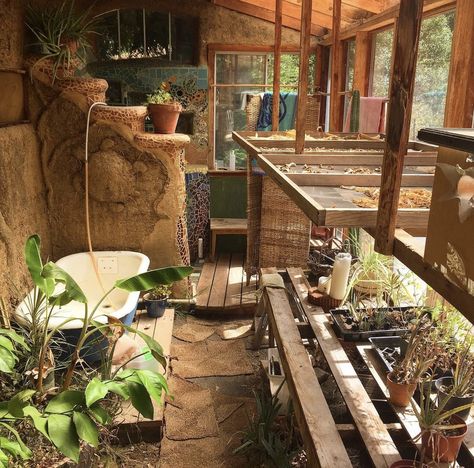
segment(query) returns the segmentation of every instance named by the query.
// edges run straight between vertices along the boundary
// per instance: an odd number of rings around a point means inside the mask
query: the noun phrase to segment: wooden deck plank
[[[238,253],[236,254],[232,254],[229,271],[225,299],[224,308],[227,309],[236,308],[240,308],[241,302],[242,290],[243,268],[243,255]]]
[[[199,308],[207,308],[209,298],[212,288],[215,272],[216,264],[213,262],[206,262],[203,266],[199,279],[197,288],[196,307]]]
[[[209,294],[209,300],[207,306],[208,309],[222,309],[224,308],[227,283],[229,273],[230,259],[230,255],[226,253],[220,255],[216,265],[213,284]]]
[[[375,466],[380,467],[389,467],[401,457],[391,437],[376,410],[371,400],[334,332],[325,313],[321,308],[309,304],[307,300],[307,293],[309,285],[303,272],[300,268],[288,268],[288,274],[322,351],[327,361],[335,380],[365,444],[369,454]]]
[[[314,467],[328,467],[333,466],[341,468],[352,466],[320,386],[310,362],[293,317],[287,295],[285,290],[268,288],[264,291],[269,300],[270,308],[268,315],[271,327],[279,349],[282,364],[293,401],[295,413],[307,453],[309,466]]]
[[[242,279],[241,306],[242,308],[246,308],[255,306],[257,302],[256,296],[257,290],[257,275],[252,275],[250,279],[249,285],[247,285],[247,274],[244,269]]]

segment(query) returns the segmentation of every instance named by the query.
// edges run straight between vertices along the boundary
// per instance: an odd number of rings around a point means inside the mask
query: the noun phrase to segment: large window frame
[[[264,92],[273,88],[273,82],[268,82],[269,72],[269,68],[265,66],[265,83],[251,84],[253,83],[228,83],[222,84],[217,83],[217,72],[216,68],[217,58],[220,54],[255,55],[261,55],[272,56],[274,52],[273,46],[230,45],[218,44],[208,44],[208,51],[209,86],[208,91],[209,119],[208,132],[209,144],[208,167],[211,172],[216,172],[220,174],[244,174],[246,169],[231,171],[224,169],[216,169],[216,157],[215,153],[216,147],[216,89],[232,86],[236,88],[240,87],[245,88],[251,85],[256,88],[260,88]],[[300,54],[300,47],[282,47],[281,54]],[[311,55],[316,54],[316,48],[311,48]],[[292,87],[297,90],[297,83],[294,83]],[[281,85],[285,88],[290,86]]]

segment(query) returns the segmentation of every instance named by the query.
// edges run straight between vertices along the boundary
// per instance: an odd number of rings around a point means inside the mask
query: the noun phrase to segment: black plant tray
[[[378,357],[387,371],[388,372],[392,372],[394,364],[401,359],[401,352],[400,348],[402,340],[401,336],[385,336],[383,337],[377,337],[369,338],[369,340],[377,354]]]
[[[337,335],[345,341],[367,341],[372,337],[395,336],[393,335],[402,336],[409,330],[407,328],[385,329],[381,329],[366,331],[348,330],[344,327],[344,323],[341,317],[350,315],[349,309],[342,308],[340,309],[335,309],[329,310],[333,320],[333,326]],[[389,308],[382,308],[376,309],[389,313],[393,311],[408,311],[415,308],[412,306],[403,306],[405,307]],[[357,310],[363,310],[362,308]]]

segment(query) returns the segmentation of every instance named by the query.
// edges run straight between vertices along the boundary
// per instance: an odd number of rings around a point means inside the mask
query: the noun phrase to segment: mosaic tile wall
[[[129,98],[128,104],[133,105],[143,104],[140,102],[134,102],[134,98],[143,101],[146,95],[159,88],[160,84],[165,81],[171,83],[171,93],[182,105],[184,111],[193,112],[195,116],[194,121],[194,134],[190,135],[192,144],[202,147],[208,145],[207,122],[208,99],[207,95],[208,81],[208,72],[207,67],[163,67],[140,65],[130,65],[110,63],[106,64],[90,64],[87,70],[92,76],[105,79],[111,82],[120,82],[122,86],[122,94],[126,93]]]
[[[210,188],[209,177],[206,173],[200,172],[186,173],[187,210],[187,216],[188,238],[190,259],[193,263],[198,257],[198,239],[203,237],[204,243],[204,252],[207,253],[209,246],[209,222],[210,200]]]

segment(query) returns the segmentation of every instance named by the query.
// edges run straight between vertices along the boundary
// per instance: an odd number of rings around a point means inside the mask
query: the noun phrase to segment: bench
[[[211,259],[215,258],[217,235],[247,235],[247,219],[233,218],[211,218],[210,221],[211,238],[210,255]]]

